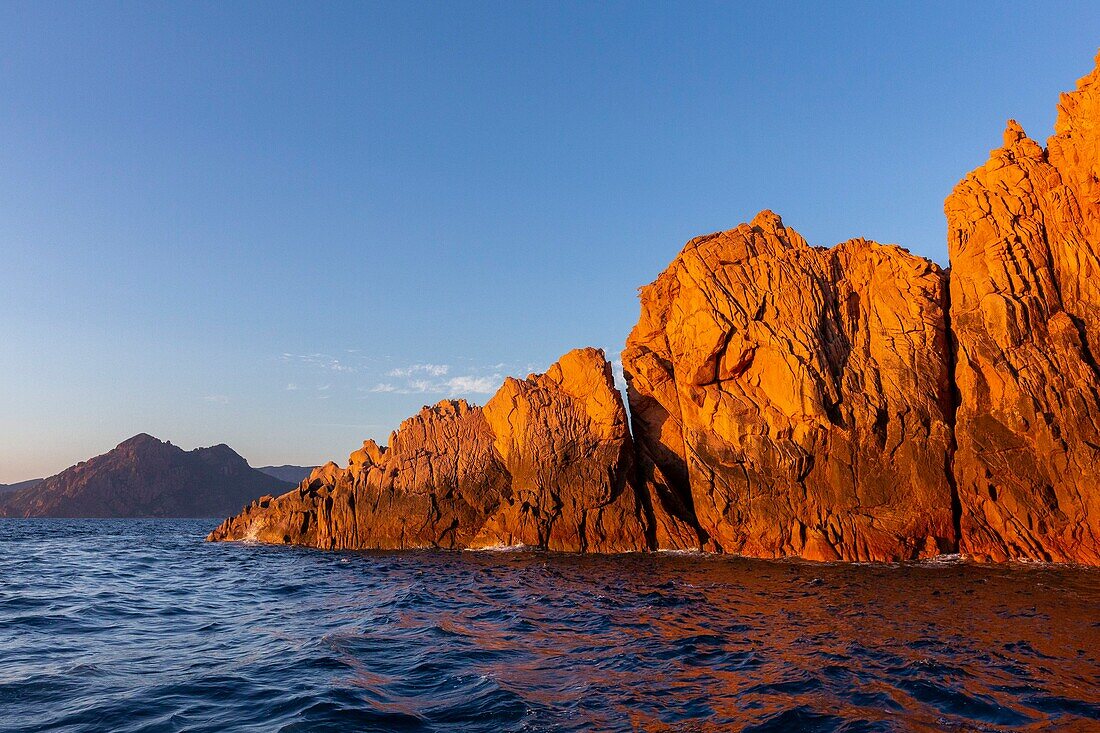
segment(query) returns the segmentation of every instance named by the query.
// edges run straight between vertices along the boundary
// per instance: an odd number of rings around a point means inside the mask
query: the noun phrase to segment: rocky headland
[[[250,467],[243,457],[224,444],[188,451],[143,433],[130,438],[108,452],[77,464],[60,473],[0,497],[0,516],[17,517],[113,518],[120,517],[223,517],[256,497],[272,491],[283,491],[293,486]]]
[[[278,497],[264,496],[210,534],[213,540],[245,539],[343,549],[475,548],[530,546],[566,551],[609,552],[642,551],[652,546],[647,529],[653,524],[635,480],[633,450],[625,408],[603,353],[593,348],[568,352],[545,373],[518,380],[509,378],[483,408],[461,401],[443,401],[404,421],[383,447],[370,440],[350,455],[346,469],[331,463],[318,468],[295,490]]]
[[[321,466],[291,492],[258,500],[211,532],[209,540],[253,540],[331,548],[479,548],[525,546],[576,552],[695,550],[830,561],[901,561],[957,552],[984,561],[1030,560],[1100,564],[1100,239],[1100,56],[1097,68],[1061,99],[1055,133],[1044,148],[1010,120],[1002,147],[958,184],[946,201],[950,270],[898,247],[857,238],[829,248],[811,246],[769,210],[735,229],[692,239],[656,281],[641,290],[641,315],[623,350],[630,420],[602,351],[570,351],[544,374],[508,380],[483,408],[446,400],[405,421],[382,448],[369,440],[342,466]]]

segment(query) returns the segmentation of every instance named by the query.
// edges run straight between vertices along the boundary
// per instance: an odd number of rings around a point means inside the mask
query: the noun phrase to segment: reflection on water
[[[306,549],[201,543],[212,521],[0,520],[0,731],[341,731],[345,730],[562,731],[612,730],[721,731],[1100,730],[1100,570],[1038,566],[978,567],[956,564],[909,566],[833,566],[692,556],[575,557],[525,553],[325,553]]]

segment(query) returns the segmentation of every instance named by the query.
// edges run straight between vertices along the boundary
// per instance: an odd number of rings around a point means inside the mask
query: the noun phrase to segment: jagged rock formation
[[[507,382],[484,408],[446,401],[406,421],[383,449],[368,440],[343,470],[332,463],[318,469],[292,493],[258,501],[211,533],[212,540],[249,538],[330,548],[483,547],[520,544],[562,550],[701,549],[764,557],[797,556],[817,560],[908,560],[958,549],[974,558],[1100,563],[1100,98],[1100,56],[1097,69],[1061,100],[1055,134],[1045,150],[1010,121],[1003,147],[958,185],[946,202],[951,273],[896,246],[855,239],[828,249],[811,246],[770,211],[735,229],[691,240],[657,280],[641,290],[642,313],[624,351],[634,445],[603,354],[590,349],[570,353],[545,374]]]
[[[993,151],[988,163],[966,176],[946,201],[951,269],[951,324],[957,345],[955,374],[959,393],[955,471],[961,508],[962,551],[993,560],[1021,558],[1100,564],[1100,369],[1096,360],[1100,344],[1100,60],[1096,71],[1079,81],[1077,91],[1062,95],[1055,131],[1046,150],[1026,136],[1018,124],[1010,120],[1002,148]]]
[[[772,212],[764,211],[746,226],[692,240],[655,282],[641,290],[642,317],[628,339],[623,361],[643,475],[657,497],[671,498],[668,512],[695,527],[704,548],[762,557],[793,555],[822,560],[901,560],[932,555],[954,547],[949,471],[951,402],[946,353],[945,276],[937,266],[902,249],[857,239],[827,249],[811,247]],[[660,538],[671,547],[684,546],[683,532]]]
[[[283,490],[290,485],[252,469],[243,458],[225,444],[188,451],[145,434],[139,434],[125,441],[109,452],[73,466],[61,473],[0,498],[0,516],[31,517],[200,517],[223,516],[256,497],[275,490]]]
[[[617,552],[647,549],[645,506],[633,481],[633,451],[624,407],[603,352],[591,348],[568,352],[543,375],[531,375],[525,380],[509,379],[482,409],[460,401],[444,401],[403,422],[384,448],[369,440],[350,456],[347,469],[331,463],[319,468],[296,489],[281,497],[263,497],[210,534],[211,540],[248,539],[335,548],[390,549],[419,548],[484,548],[521,545],[567,551]]]

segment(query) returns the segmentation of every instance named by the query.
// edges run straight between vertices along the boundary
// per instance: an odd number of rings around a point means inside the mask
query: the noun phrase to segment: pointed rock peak
[[[1094,60],[1094,68],[1089,73],[1077,80],[1077,88],[1079,91],[1095,84],[1100,83],[1100,50],[1099,48]]]
[[[327,483],[331,483],[335,482],[336,478],[343,470],[334,462],[330,461],[325,464],[314,469],[306,481],[311,482],[317,479],[321,479]]]
[[[171,445],[146,433],[139,433],[116,446],[116,449],[139,448],[155,445]]]
[[[603,350],[591,347],[570,350],[558,359],[547,371],[547,375],[556,382],[561,383],[600,373],[607,367],[608,371],[610,367],[607,361]]]
[[[506,463],[519,455],[531,455],[532,448],[529,442],[541,443],[552,433],[559,436],[574,435],[557,445],[566,446],[579,439],[612,442],[623,439],[626,431],[626,415],[621,396],[615,388],[611,368],[602,350],[590,347],[572,350],[564,354],[542,374],[533,374],[524,380],[509,379],[485,405],[483,413],[494,435],[496,449]],[[573,448],[557,452],[566,456]]]
[[[1059,100],[1057,118],[1055,124],[1055,137],[1067,136],[1075,128],[1093,130],[1097,126],[1096,117],[1100,101],[1100,54],[1098,54],[1095,67],[1089,74],[1077,80],[1076,90],[1063,93]]]
[[[792,248],[800,248],[809,246],[805,239],[795,230],[786,227],[780,215],[768,209],[760,211],[751,221],[749,227],[752,231],[762,234],[767,244],[763,247],[756,245],[757,253],[770,252],[775,253],[775,243],[781,245],[780,250]]]
[[[670,264],[670,268],[674,267],[688,255],[696,256],[705,262],[707,267],[736,263],[762,255],[778,255],[790,249],[809,247],[804,238],[794,230],[786,227],[780,216],[771,210],[765,209],[756,214],[749,223],[742,223],[733,229],[693,239],[687,244],[679,257]]]
[[[587,347],[568,352],[551,365],[545,375],[533,375],[528,381],[550,380],[564,392],[582,400],[595,400],[602,405],[601,410],[607,407],[613,407],[611,397],[617,394],[612,369],[602,349]]]
[[[1088,75],[1078,81],[1076,90],[1062,94],[1059,101],[1054,135],[1048,139],[1049,160],[1060,172],[1064,181],[1074,188],[1082,204],[1092,207],[1100,206],[1100,55],[1098,55],[1096,68]]]
[[[615,387],[612,369],[602,349],[587,347],[568,352],[558,359],[547,371],[545,375],[538,375],[527,381],[545,385],[549,381],[563,393],[576,400],[595,425],[615,426],[623,410],[621,397]]]
[[[1015,119],[1010,119],[1006,122],[1002,147],[991,151],[990,157],[995,163],[995,167],[999,167],[1004,164],[1005,159],[1010,161],[1027,158],[1042,159],[1045,154],[1044,149],[1035,141],[1028,137],[1021,125]]]
[[[764,209],[757,213],[750,222],[750,226],[754,228],[759,228],[767,232],[780,232],[785,230],[784,225],[781,217],[776,213],[768,209]]]
[[[197,448],[191,452],[207,460],[239,462],[242,463],[247,463],[243,457],[225,443],[215,445],[203,448]]]
[[[348,468],[353,471],[358,471],[364,468],[376,465],[380,465],[384,462],[385,448],[380,447],[374,440],[364,440],[361,448],[353,452],[349,455]]]
[[[1058,100],[1058,117],[1054,123],[1054,136],[1053,141],[1059,138],[1071,138],[1075,131],[1096,134],[1097,124],[1097,115],[1100,110],[1100,54],[1097,54],[1097,66],[1087,76],[1083,76],[1077,80],[1077,88],[1073,91],[1066,91]]]
[[[1004,147],[1008,148],[1027,137],[1021,125],[1015,119],[1009,119],[1006,124],[1006,128],[1004,132]]]
[[[445,399],[440,401],[433,406],[425,409],[440,415],[463,415],[467,413],[471,410],[471,405],[464,399],[459,399],[455,400],[449,399]]]
[[[381,458],[385,452],[385,448],[381,446],[373,439],[363,440],[362,448],[360,450],[366,455],[370,457],[377,462],[380,462]]]

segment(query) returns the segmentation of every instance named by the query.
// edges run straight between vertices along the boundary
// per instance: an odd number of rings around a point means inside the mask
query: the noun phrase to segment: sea
[[[918,565],[843,565],[680,554],[581,556],[532,552],[333,552],[283,546],[204,543],[217,520],[8,520],[0,520],[0,731],[126,732],[258,731],[1100,731],[1100,569],[1043,565],[980,566],[949,558]]]

